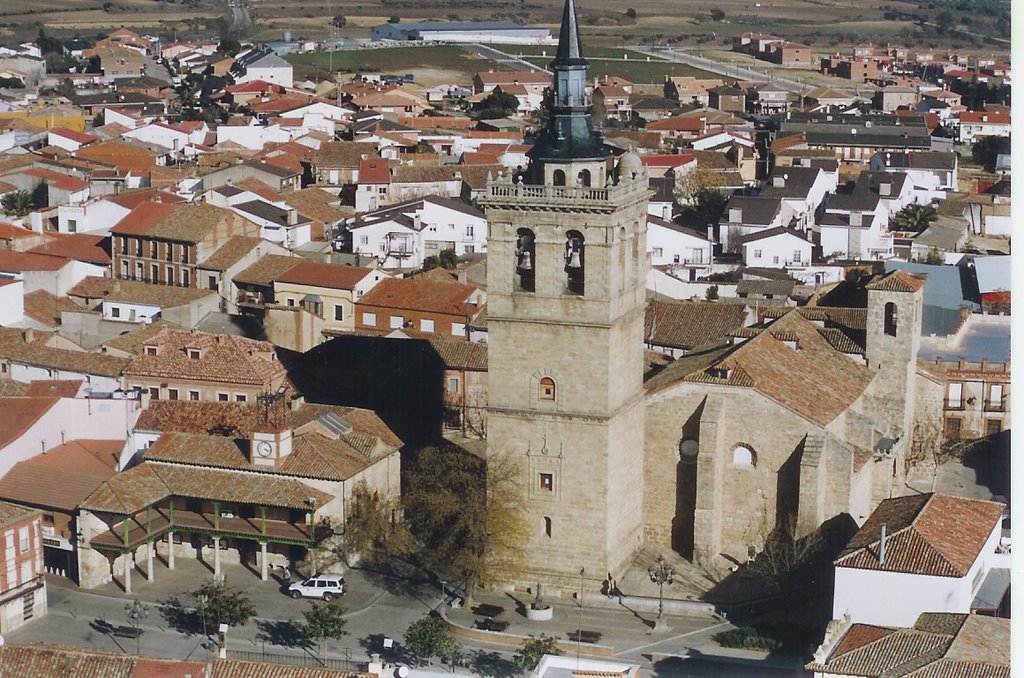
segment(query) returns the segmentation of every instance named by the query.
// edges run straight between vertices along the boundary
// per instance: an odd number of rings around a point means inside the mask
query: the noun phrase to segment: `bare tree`
[[[346,520],[345,543],[345,555],[350,558],[355,555],[364,558],[385,560],[391,557],[409,554],[414,548],[414,539],[400,518],[400,502],[395,498],[381,498],[376,491],[371,492],[365,481],[360,481],[353,489],[349,514]]]
[[[404,497],[407,514],[415,534],[434,555],[464,580],[467,604],[471,601],[474,588],[507,580],[520,571],[525,539],[525,522],[520,510],[521,488],[519,463],[506,454],[495,454],[485,461],[458,448],[429,447],[420,450],[408,471],[408,488]]]
[[[950,461],[961,461],[963,457],[984,440],[976,437],[962,437],[958,434],[950,435],[944,430],[940,419],[936,417],[916,418],[914,425],[913,436],[906,459],[908,469],[915,467],[926,467],[931,475],[931,492],[936,490],[939,468]]]
[[[784,608],[785,620],[789,621],[792,595],[802,574],[814,565],[815,558],[822,549],[825,543],[819,530],[802,537],[797,537],[796,516],[791,516],[783,519],[765,536],[763,549],[748,563],[749,571],[757,576],[780,594]]]

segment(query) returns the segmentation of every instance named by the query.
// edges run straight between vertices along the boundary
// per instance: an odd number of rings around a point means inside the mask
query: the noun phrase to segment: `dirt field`
[[[318,71],[327,71],[332,68],[334,72],[353,73],[360,72],[397,74],[414,73],[417,85],[424,86],[452,83],[467,84],[474,73],[491,68],[497,68],[495,64],[480,57],[474,53],[456,46],[436,46],[362,50],[346,50],[329,53],[319,53],[288,55],[286,59],[295,66],[295,79],[304,78]]]

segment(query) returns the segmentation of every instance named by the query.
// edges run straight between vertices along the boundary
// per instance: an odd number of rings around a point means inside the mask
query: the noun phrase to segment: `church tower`
[[[521,463],[522,509],[527,522],[526,570],[513,584],[545,586],[564,591],[579,590],[582,575],[590,581],[620,576],[641,541],[644,429],[643,376],[643,322],[647,268],[646,237],[648,191],[646,173],[636,154],[627,153],[616,166],[591,122],[591,101],[586,89],[587,61],[583,58],[573,0],[566,0],[556,58],[552,61],[553,85],[545,102],[549,117],[530,153],[530,165],[521,177],[501,176],[490,182],[482,202],[489,221],[488,264],[488,456],[509,455]]]

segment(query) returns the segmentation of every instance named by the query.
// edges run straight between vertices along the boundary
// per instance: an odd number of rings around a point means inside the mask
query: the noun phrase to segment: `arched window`
[[[734,448],[732,461],[734,466],[745,467],[756,467],[756,456],[753,450],[749,447],[745,445],[740,445]]]
[[[519,289],[526,292],[535,292],[535,234],[531,229],[521,228],[517,230],[516,253],[516,263],[515,267]]]
[[[546,537],[552,537],[552,519],[547,516],[543,516],[543,525],[544,533]]]
[[[589,170],[583,169],[578,173],[577,180],[577,185],[584,187],[590,187],[591,183],[591,174]]]
[[[896,336],[897,332],[897,308],[896,304],[892,302],[885,303],[884,312],[884,334],[892,336]]]
[[[566,285],[569,293],[579,295],[584,295],[585,248],[584,237],[579,231],[573,230],[567,233],[565,256]]]
[[[554,379],[550,377],[544,377],[539,380],[538,387],[538,396],[539,400],[548,401],[554,401],[556,398],[556,385]]]
[[[552,179],[554,186],[566,186],[566,178],[565,173],[562,169],[557,169],[553,172]]]

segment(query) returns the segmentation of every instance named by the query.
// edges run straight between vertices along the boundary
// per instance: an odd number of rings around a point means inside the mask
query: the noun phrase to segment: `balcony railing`
[[[946,399],[944,402],[944,409],[946,410],[959,411],[964,410],[964,403],[963,399],[956,400]]]
[[[987,412],[1000,413],[1005,411],[1005,405],[1004,400],[1000,399],[998,400],[986,400],[984,403],[984,411]]]

